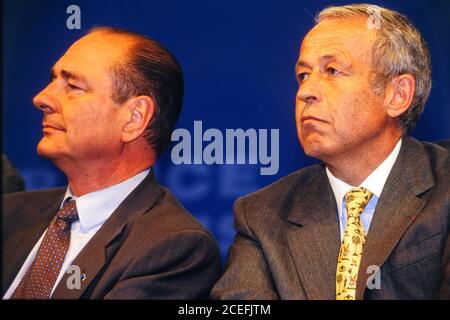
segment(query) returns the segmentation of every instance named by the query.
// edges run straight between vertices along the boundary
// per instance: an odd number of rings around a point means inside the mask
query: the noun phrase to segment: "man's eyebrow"
[[[321,61],[327,63],[327,62],[336,61],[342,64],[345,68],[350,69],[352,68],[352,64],[349,62],[348,61],[346,57],[340,54],[328,54],[330,55],[325,55],[320,58]]]
[[[82,75],[78,73],[66,70],[61,70],[61,75],[65,80],[70,79],[84,83],[86,85],[88,85],[89,84],[86,78]],[[56,77],[56,73],[54,68],[52,68],[51,71],[51,79],[55,79]]]
[[[300,67],[305,67],[310,69],[314,69],[313,68],[310,64],[305,61],[301,60],[299,60],[296,65],[296,69],[298,69]]]
[[[320,60],[322,63],[326,63],[334,60],[338,62],[343,64],[343,66],[351,70],[352,64],[348,62],[347,61],[346,57],[340,54],[328,54],[321,57],[320,56]],[[300,67],[304,67],[306,68],[313,69],[313,66],[307,62],[303,60],[299,60],[296,65],[296,70]]]
[[[81,75],[81,74],[65,70],[61,70],[61,76],[66,79],[70,79],[81,82],[87,85],[88,85],[88,82],[85,76]]]

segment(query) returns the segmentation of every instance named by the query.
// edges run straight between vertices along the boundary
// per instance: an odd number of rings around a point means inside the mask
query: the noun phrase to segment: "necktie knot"
[[[366,189],[362,187],[354,188],[347,192],[345,196],[347,208],[347,213],[349,217],[359,217],[370,200],[373,194],[373,193]]]
[[[57,214],[58,218],[62,220],[68,224],[70,224],[75,221],[78,220],[78,214],[76,206],[76,202],[74,199],[66,200],[63,206],[59,211]]]

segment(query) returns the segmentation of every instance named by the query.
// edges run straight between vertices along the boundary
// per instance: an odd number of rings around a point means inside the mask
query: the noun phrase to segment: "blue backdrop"
[[[168,151],[159,161],[156,167],[157,179],[172,190],[184,205],[214,233],[224,255],[234,235],[232,212],[232,203],[239,196],[253,191],[315,161],[304,155],[297,141],[294,118],[294,103],[297,86],[294,73],[294,68],[301,39],[312,25],[314,15],[324,6],[348,3],[341,1],[242,1],[237,0],[209,1],[114,1],[108,0],[86,1],[39,1],[12,0],[3,2],[3,150],[24,176],[27,190],[66,185],[64,175],[48,161],[36,155],[36,146],[41,136],[41,113],[31,105],[31,99],[49,82],[49,70],[70,44],[94,26],[106,25],[119,27],[147,34],[166,45],[179,60],[185,75],[185,101],[178,127],[193,131],[193,122],[201,119],[204,129],[217,128],[224,132],[228,128],[280,129],[280,168],[276,175],[262,177],[259,173],[260,165],[173,165]],[[429,44],[433,63],[433,89],[424,113],[413,135],[421,140],[437,140],[450,137],[450,59],[450,1],[405,1],[377,1],[376,4],[389,7],[405,14],[417,25]],[[81,8],[81,30],[70,30],[66,27],[67,7],[74,4]]]

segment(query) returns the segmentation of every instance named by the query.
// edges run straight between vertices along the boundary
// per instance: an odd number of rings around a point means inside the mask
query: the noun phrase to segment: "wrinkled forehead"
[[[335,53],[339,53],[348,57],[367,60],[371,58],[372,47],[377,35],[376,30],[368,28],[367,19],[362,18],[327,18],[315,25],[306,35],[301,43],[300,52],[300,56],[307,58],[312,56],[329,55]]]

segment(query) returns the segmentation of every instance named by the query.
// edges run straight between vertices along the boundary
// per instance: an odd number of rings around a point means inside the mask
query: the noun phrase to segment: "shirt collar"
[[[385,160],[362,182],[360,186],[365,188],[370,191],[378,198],[380,197],[383,188],[389,174],[398,156],[401,147],[402,139],[400,139],[397,143],[393,150]],[[332,174],[328,168],[326,168],[326,173],[327,175],[338,205],[339,213],[341,213],[341,204],[343,200],[346,193],[351,189],[355,187],[350,185],[343,181],[337,178]]]
[[[98,226],[101,226],[104,222],[117,208],[122,202],[144,179],[149,173],[150,169],[146,169],[140,173],[120,183],[114,185],[110,187],[92,192],[79,197],[74,196],[70,189],[69,185],[62,203],[64,203],[68,197],[75,199],[81,228],[83,231],[87,231]]]

